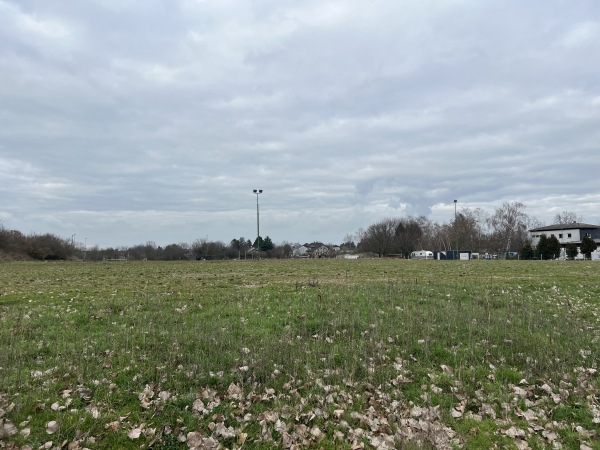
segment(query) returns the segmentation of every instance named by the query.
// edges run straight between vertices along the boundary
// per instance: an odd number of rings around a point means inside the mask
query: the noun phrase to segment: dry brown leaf
[[[57,432],[59,428],[59,425],[57,421],[51,421],[46,424],[46,433],[49,434],[53,434]]]
[[[278,412],[274,411],[265,411],[263,414],[264,419],[269,422],[274,423],[279,419],[279,415]]]
[[[81,399],[86,400],[86,401],[91,399],[92,395],[92,393],[91,389],[83,387],[81,387],[77,390],[79,394]]]
[[[15,425],[10,422],[5,422],[0,429],[0,439],[6,437],[10,437],[15,435],[19,432]]]
[[[114,422],[107,423],[104,428],[112,432],[117,432],[121,425],[119,421],[112,421]]]
[[[228,393],[229,397],[233,399],[240,400],[242,399],[242,389],[237,385],[233,383],[231,383],[228,388]]]
[[[310,429],[310,433],[315,439],[319,440],[322,435],[322,433],[319,427],[315,426],[314,427]]]
[[[483,419],[483,418],[480,414],[476,414],[470,411],[468,411],[465,416],[468,420],[469,419],[473,420],[477,422],[481,422]]]
[[[279,419],[275,422],[275,427],[274,425],[275,431],[276,431],[281,434],[282,433],[287,432],[288,426],[287,428],[287,424]]]
[[[85,408],[86,411],[91,414],[94,419],[98,419],[100,417],[100,413],[97,407],[93,406],[90,405]]]
[[[590,438],[596,435],[594,431],[587,430],[581,426],[576,426],[575,429],[576,432],[586,438]]]
[[[204,436],[201,433],[197,432],[189,432],[186,437],[185,440],[189,448],[196,448],[200,446],[202,444]]]
[[[548,441],[552,442],[558,439],[558,435],[557,433],[551,430],[544,430],[546,431],[542,431],[542,436],[544,436]]]
[[[521,417],[527,421],[530,422],[537,420],[537,416],[535,414],[532,410],[527,410],[523,411],[517,408],[516,413],[517,416]]]
[[[423,413],[424,409],[418,406],[414,406],[416,407],[411,408],[410,413],[411,417],[416,417],[414,418],[420,417]]]
[[[487,416],[493,419],[497,418],[496,417],[496,413],[492,405],[484,403],[481,406],[480,411],[483,416]]]
[[[518,438],[514,440],[514,443],[518,450],[526,450],[530,449],[530,447],[527,442],[524,439]]]
[[[142,429],[138,427],[131,429],[128,433],[128,437],[133,440],[138,439],[140,436],[142,432]]]
[[[512,386],[513,392],[518,396],[522,397],[526,397],[527,395],[527,391],[517,386]]]
[[[192,410],[202,414],[208,413],[208,411],[205,407],[205,406],[204,402],[200,399],[196,399],[193,404],[192,406]]]
[[[525,436],[525,431],[521,429],[519,429],[513,426],[506,430],[501,430],[503,434],[514,439],[517,438],[524,438]]]
[[[307,426],[303,424],[297,424],[295,428],[296,434],[301,438],[305,436],[309,433],[309,430]]]
[[[453,372],[452,368],[446,365],[441,365],[440,367],[444,373],[448,374],[452,374]]]
[[[233,427],[226,427],[222,422],[217,424],[216,428],[216,432],[217,434],[225,439],[230,439],[236,437],[236,435],[235,431]]]
[[[461,418],[463,414],[464,413],[456,408],[452,408],[451,412],[451,416],[456,419]]]

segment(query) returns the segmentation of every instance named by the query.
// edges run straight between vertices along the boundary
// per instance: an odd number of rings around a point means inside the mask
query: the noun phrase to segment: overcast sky
[[[256,236],[256,197],[251,190],[260,187],[260,230],[274,241],[340,243],[344,237],[383,218],[423,214],[442,224],[453,220],[455,198],[459,208],[481,208],[490,212],[507,200],[524,202],[527,214],[548,225],[559,211],[573,211],[592,224],[600,223],[600,2],[596,0],[252,0],[0,0],[0,220],[5,227],[28,233],[50,233],[101,246],[133,245],[153,241],[160,245],[206,239],[228,242],[233,238]]]

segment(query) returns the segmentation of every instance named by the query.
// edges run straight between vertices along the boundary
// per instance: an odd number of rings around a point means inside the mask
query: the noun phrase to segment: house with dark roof
[[[600,246],[600,226],[583,223],[572,223],[570,224],[558,224],[530,229],[529,234],[534,248],[536,247],[540,238],[544,233],[548,237],[555,236],[558,240],[562,248],[564,248],[569,244],[580,245],[583,238],[587,236],[591,238]]]

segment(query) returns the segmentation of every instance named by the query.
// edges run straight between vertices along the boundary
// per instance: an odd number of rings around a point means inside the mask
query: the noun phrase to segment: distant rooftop
[[[558,224],[530,229],[529,231],[533,232],[546,231],[558,230],[575,229],[600,229],[600,226],[590,224],[575,222],[570,224]]]

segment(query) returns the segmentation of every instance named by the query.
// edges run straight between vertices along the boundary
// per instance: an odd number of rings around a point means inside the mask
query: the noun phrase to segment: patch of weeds
[[[178,436],[174,433],[164,434],[158,439],[156,443],[149,448],[153,450],[165,450],[188,449],[187,443],[183,442],[183,443],[179,441]]]
[[[449,418],[449,412],[456,402],[456,399],[453,394],[449,393],[445,393],[441,392],[442,393],[434,393],[430,394],[430,400],[431,404],[435,405],[439,405],[442,410],[442,414],[448,418]]]
[[[582,404],[577,404],[569,403],[571,404],[559,405],[552,409],[550,418],[558,422],[577,423],[581,424],[585,427],[594,427],[593,421],[593,416],[589,408]]]
[[[498,427],[493,420],[484,420],[480,422],[472,420],[463,420],[455,423],[455,430],[464,436],[465,441],[464,448],[475,450],[493,448],[498,439],[496,432]]]
[[[499,367],[495,373],[496,380],[501,383],[508,384],[512,384],[517,385],[523,378],[522,374],[512,368],[506,367]]]
[[[422,403],[421,397],[423,393],[423,390],[420,383],[416,382],[409,383],[405,383],[401,384],[400,391],[403,397],[406,402],[412,402],[416,404]]]

